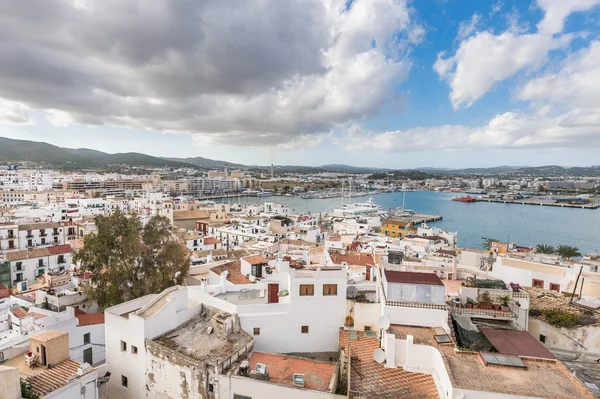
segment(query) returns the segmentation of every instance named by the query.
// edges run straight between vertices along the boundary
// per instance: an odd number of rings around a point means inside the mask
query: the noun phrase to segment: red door
[[[279,288],[279,284],[268,284],[268,303],[278,303],[279,301],[278,296]]]
[[[369,280],[370,282],[371,276],[371,267],[366,267],[366,280]]]

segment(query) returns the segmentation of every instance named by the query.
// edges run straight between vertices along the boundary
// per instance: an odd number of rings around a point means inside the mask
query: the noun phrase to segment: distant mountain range
[[[183,158],[162,158],[139,153],[122,153],[110,154],[96,150],[83,148],[77,149],[63,148],[42,142],[12,139],[0,137],[0,163],[6,164],[24,162],[35,162],[64,169],[83,169],[90,168],[105,169],[109,166],[114,165],[184,168],[213,169],[230,168],[270,172],[270,166],[253,166],[199,157]],[[405,169],[399,170],[388,168],[359,167],[341,164],[330,164],[315,167],[290,165],[275,165],[275,171],[281,173],[313,173],[326,172],[349,173],[369,173],[375,176],[408,177],[414,176],[420,178],[437,175],[510,175],[515,176],[530,175],[551,177],[570,176],[600,176],[600,165],[587,167],[564,167],[553,165],[535,167],[527,166],[502,166],[487,168],[448,169],[442,168],[427,168]]]

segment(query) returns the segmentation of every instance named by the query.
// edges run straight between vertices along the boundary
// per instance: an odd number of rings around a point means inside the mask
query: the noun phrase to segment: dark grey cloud
[[[7,0],[0,3],[0,100],[48,111],[51,121],[59,123],[103,124],[164,131],[187,132],[203,136],[207,142],[258,145],[274,145],[330,130],[334,126],[374,115],[380,105],[393,98],[393,85],[406,77],[411,63],[393,47],[405,49],[408,43],[397,43],[397,34],[405,34],[411,26],[410,16],[404,0],[356,0],[348,11],[343,1],[308,0],[302,1],[155,0],[144,2],[129,0]]]

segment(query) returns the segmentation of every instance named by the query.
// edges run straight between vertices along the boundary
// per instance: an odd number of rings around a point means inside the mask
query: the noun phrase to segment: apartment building
[[[43,277],[47,271],[56,272],[61,272],[70,269],[72,261],[72,247],[67,244],[46,247],[32,248],[26,250],[14,251],[6,253],[5,258],[9,265],[11,276],[11,287],[19,291],[24,291],[40,277]]]

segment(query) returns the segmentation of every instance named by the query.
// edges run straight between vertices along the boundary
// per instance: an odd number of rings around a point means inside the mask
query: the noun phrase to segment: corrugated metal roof
[[[443,283],[437,275],[433,273],[405,272],[385,270],[385,276],[388,282],[395,283],[417,284],[428,285],[444,285]]]
[[[498,330],[487,328],[480,328],[480,330],[499,353],[503,354],[530,357],[546,359],[556,359],[556,357],[530,334],[526,331],[506,330]]]

